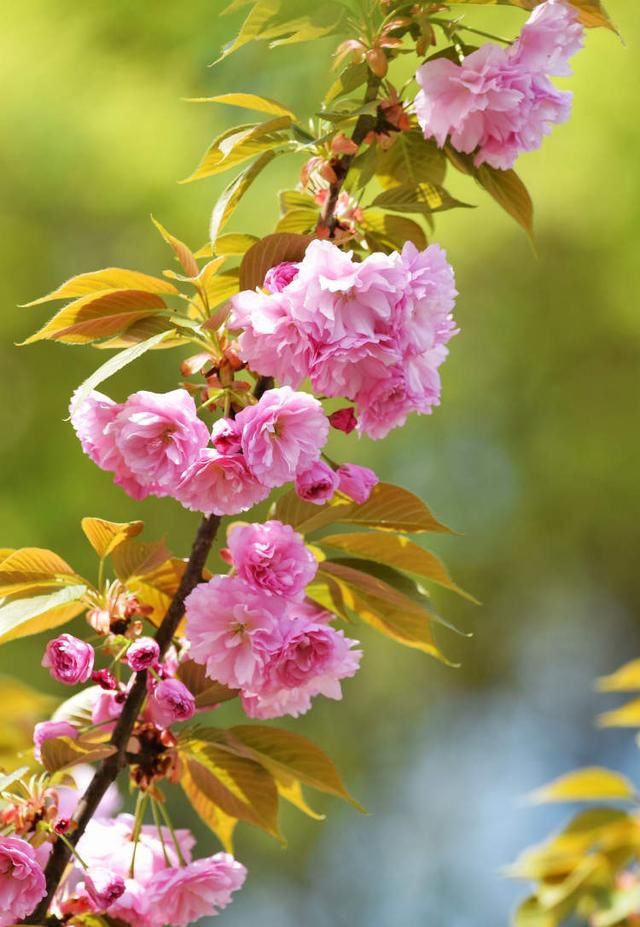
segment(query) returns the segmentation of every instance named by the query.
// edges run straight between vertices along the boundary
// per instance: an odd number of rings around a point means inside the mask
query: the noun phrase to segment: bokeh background
[[[444,370],[444,402],[431,418],[416,418],[382,444],[353,438],[336,446],[336,454],[374,467],[384,479],[411,487],[463,536],[435,540],[458,580],[484,603],[480,609],[448,595],[435,595],[439,610],[475,636],[441,641],[462,669],[448,669],[362,630],[367,659],[341,704],[326,702],[289,727],[312,736],[336,758],[354,792],[372,813],[366,818],[332,800],[315,802],[330,818],[320,825],[294,812],[284,814],[289,851],[241,826],[237,852],[252,872],[247,888],[223,917],[228,927],[389,927],[497,927],[526,890],[503,879],[499,871],[520,850],[568,817],[568,808],[534,809],[521,800],[530,789],[577,765],[607,763],[634,774],[638,760],[630,731],[597,731],[592,716],[609,705],[592,691],[593,679],[640,652],[638,541],[638,406],[640,127],[638,116],[640,7],[635,0],[608,0],[626,44],[605,31],[591,32],[575,63],[573,119],[518,166],[536,201],[537,257],[522,232],[469,179],[457,178],[451,188],[479,209],[439,216],[435,238],[447,248],[458,275],[460,295],[456,316],[461,329]],[[321,42],[268,53],[261,45],[248,48],[211,71],[206,68],[236,24],[219,16],[222,0],[140,3],[123,0],[21,0],[0,11],[0,225],[2,272],[0,276],[0,546],[52,546],[81,571],[93,570],[91,551],[78,528],[82,515],[145,519],[148,538],[166,535],[176,553],[187,552],[195,518],[167,500],[135,503],[124,496],[82,455],[65,417],[70,392],[104,359],[104,353],[47,344],[15,348],[44,319],[47,309],[16,309],[77,272],[115,264],[156,273],[171,262],[148,218],[150,213],[194,247],[204,243],[219,179],[181,187],[175,181],[188,175],[208,143],[238,113],[181,102],[180,98],[244,89],[271,95],[310,115],[323,93],[331,44]],[[276,214],[274,191],[292,184],[296,162],[282,158],[248,198],[236,225],[258,234],[269,232]],[[118,399],[134,388],[169,389],[175,380],[175,355],[158,352],[108,384]],[[37,639],[0,650],[0,672],[18,675],[46,692],[57,693],[39,662],[43,641]],[[471,21],[513,35],[523,17],[516,11],[483,7],[469,14]],[[215,841],[184,808],[180,813],[197,831],[202,852],[214,852]],[[3,704],[5,740],[12,736],[19,705]],[[234,720],[234,707],[225,707],[219,720]]]

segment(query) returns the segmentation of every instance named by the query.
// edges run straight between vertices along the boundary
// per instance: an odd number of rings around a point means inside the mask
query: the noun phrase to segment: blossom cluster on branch
[[[551,0],[537,4],[516,41],[469,48],[461,34],[488,35],[451,16],[448,3],[375,0],[358,16],[337,0],[326,0],[321,18],[305,12],[292,20],[271,0],[246,0],[229,8],[251,7],[235,40],[223,50],[222,59],[250,42],[299,42],[347,32],[334,57],[337,74],[319,114],[305,125],[286,105],[249,93],[222,94],[205,101],[262,112],[268,120],[228,130],[213,142],[191,179],[201,179],[250,161],[224,190],[212,213],[209,242],[195,252],[153,220],[181,267],[159,277],[115,267],[79,275],[33,304],[69,300],[28,342],[45,339],[119,350],[72,395],[69,414],[84,453],[133,499],[168,498],[203,516],[188,559],[174,556],[163,542],[139,541],[144,524],[85,517],[81,527],[98,558],[97,581],[86,579],[56,553],[39,548],[2,551],[0,563],[0,643],[43,631],[56,633],[43,647],[42,666],[61,684],[80,688],[34,729],[32,750],[0,780],[0,927],[19,921],[86,927],[182,927],[224,908],[245,881],[246,870],[233,856],[234,826],[244,820],[279,839],[278,801],[288,801],[314,818],[302,788],[316,789],[356,804],[332,762],[314,743],[288,729],[252,723],[210,726],[235,698],[247,722],[306,714],[318,696],[341,700],[343,682],[357,674],[364,651],[338,624],[359,619],[392,640],[441,660],[429,583],[472,598],[455,584],[442,561],[410,535],[448,530],[420,499],[357,463],[335,463],[326,452],[331,430],[379,439],[441,402],[440,369],[455,333],[455,274],[442,247],[427,242],[437,211],[462,206],[443,186],[447,165],[470,175],[531,233],[531,200],[511,165],[569,113],[569,94],[555,90],[548,75],[566,75],[568,58],[583,44],[583,25],[611,25],[599,4]],[[282,215],[274,233],[261,239],[243,232],[222,232],[241,198],[277,154],[304,154],[298,188],[281,192]],[[184,348],[177,387],[163,394],[142,388],[118,403],[96,388],[147,350]],[[165,789],[179,786],[224,850],[196,858],[192,833],[171,823]],[[229,570],[211,574],[206,563],[224,516],[236,516],[269,501],[246,521],[229,522],[219,556]],[[390,70],[401,53],[416,56],[415,88],[394,84]],[[114,783],[126,769],[135,803],[134,814],[122,813]],[[84,613],[89,639],[59,629]]]

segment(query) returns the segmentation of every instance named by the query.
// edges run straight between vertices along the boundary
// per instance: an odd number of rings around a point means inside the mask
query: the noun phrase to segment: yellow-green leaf
[[[288,138],[281,132],[291,124],[290,116],[281,116],[264,123],[244,125],[227,131],[214,140],[205,153],[195,171],[182,182],[186,183],[212,176],[225,171],[254,157],[260,153],[274,149]]]
[[[55,773],[82,763],[99,762],[116,753],[116,747],[106,744],[98,744],[80,739],[74,740],[68,737],[60,737],[45,741],[41,747],[42,762],[46,770],[50,773]]]
[[[275,779],[278,792],[280,796],[312,819],[320,821],[325,819],[326,815],[314,811],[309,805],[304,795],[302,787],[299,781],[291,777],[287,777],[279,775],[275,775]]]
[[[371,205],[377,207],[397,212],[420,213],[426,215],[458,207],[472,208],[470,205],[457,200],[453,197],[442,187],[432,183],[422,182],[416,185],[410,183],[390,187],[375,197]]]
[[[360,810],[364,810],[347,791],[335,765],[324,752],[311,741],[301,735],[284,729],[259,725],[239,725],[229,729],[230,745],[238,742],[242,745],[243,754],[265,766],[273,774],[293,778],[320,791],[339,797],[349,802]]]
[[[517,909],[513,917],[513,927],[557,927],[558,923],[558,918],[551,912],[542,908],[538,900],[534,897],[530,897],[523,902]]]
[[[298,208],[286,212],[278,221],[276,228],[276,233],[284,233],[305,234],[314,230],[317,224],[319,217],[319,212],[317,208],[313,209],[307,208]]]
[[[84,517],[81,523],[82,530],[92,546],[100,558],[106,557],[121,543],[140,534],[145,526],[143,521],[134,521],[126,523],[116,523],[95,517]]]
[[[212,214],[210,226],[210,240],[215,243],[220,232],[230,219],[240,201],[253,182],[262,171],[276,156],[274,150],[267,150],[227,186],[218,200]]]
[[[177,672],[177,676],[195,697],[197,709],[211,708],[237,697],[239,691],[233,690],[222,684],[211,680],[206,674],[204,666],[192,660],[185,660],[180,665]]]
[[[203,103],[219,103],[280,116],[287,116],[292,120],[296,119],[295,114],[289,109],[276,101],[269,98],[249,93],[228,93],[211,97],[189,98],[186,102]]]
[[[79,275],[71,278],[55,290],[45,296],[28,303],[23,307],[31,307],[51,301],[71,298],[75,299],[102,292],[111,291],[130,290],[158,294],[175,295],[179,292],[172,284],[165,280],[135,271],[118,268],[106,268],[98,271]]]
[[[152,221],[164,240],[173,250],[177,258],[185,273],[190,277],[196,277],[199,272],[199,267],[190,248],[180,240],[174,236],[159,222],[152,216]]]
[[[328,576],[338,583],[345,603],[349,609],[363,620],[388,637],[409,647],[420,650],[445,663],[449,663],[437,646],[433,637],[431,617],[426,611],[406,596],[378,578],[340,563],[325,561],[320,566],[318,578]]]
[[[365,231],[367,241],[373,249],[387,251],[400,250],[406,241],[411,241],[422,251],[427,245],[426,235],[421,227],[414,221],[405,217],[386,213],[382,209],[370,208],[363,211],[363,217],[362,226]]]
[[[632,783],[623,775],[601,767],[590,767],[574,771],[559,778],[547,785],[533,792],[530,797],[531,801],[538,803],[577,801],[595,801],[619,799],[632,800],[636,798],[636,791]]]
[[[375,172],[376,179],[385,190],[400,185],[410,183],[415,187],[422,183],[430,183],[440,187],[445,179],[447,162],[445,154],[433,140],[426,140],[418,127],[410,131],[401,133],[396,137],[390,148],[385,151],[379,151]]]
[[[640,727],[640,698],[633,700],[614,710],[599,715],[597,720],[600,727]]]
[[[0,643],[5,643],[12,640],[49,630],[68,622],[86,607],[82,600],[87,591],[87,585],[77,585],[64,587],[53,593],[14,600],[0,600]]]
[[[604,27],[618,32],[600,0],[569,0],[570,4],[578,11],[581,22],[588,27]],[[544,0],[456,0],[456,3],[482,5],[507,5],[527,10],[532,10]]]
[[[110,290],[90,294],[74,301],[63,308],[37,332],[25,340],[22,344],[29,344],[42,340],[54,340],[69,344],[82,344],[112,336],[127,329],[133,323],[143,318],[155,315],[167,309],[166,303],[159,295],[145,291],[125,290]]]
[[[115,572],[119,579],[124,582],[135,576],[143,577],[160,567],[166,562],[171,559],[171,555],[164,541],[154,542],[144,542],[128,539],[119,544],[112,552],[112,560]]]
[[[382,563],[424,579],[434,582],[459,594],[475,602],[477,601],[453,582],[441,560],[403,535],[382,534],[375,532],[366,533],[348,533],[323,537],[319,542],[320,546],[337,548],[355,556]]]
[[[233,853],[233,835],[238,819],[227,814],[209,798],[207,792],[203,790],[208,780],[200,776],[197,782],[192,776],[189,764],[186,764],[181,771],[180,784],[194,810],[202,820],[212,831],[216,835],[227,852]]]
[[[597,682],[597,687],[599,691],[606,692],[622,692],[640,690],[640,659],[636,659],[627,663],[612,674],[600,678]]]
[[[338,494],[330,501],[321,506],[304,501],[293,490],[289,490],[277,499],[274,510],[274,517],[283,522],[290,525],[303,534],[309,534],[322,528],[340,521],[353,511],[354,503],[345,496]]]
[[[388,483],[379,483],[374,488],[368,501],[360,505],[354,503],[348,513],[339,512],[338,521],[386,530],[401,531],[410,533],[433,532],[450,532],[450,529],[436,519],[424,502],[408,490]]]
[[[244,256],[240,265],[240,290],[252,290],[263,285],[265,275],[269,269],[284,261],[298,262],[302,260],[309,244],[312,239],[308,236],[295,234],[277,233],[266,236],[250,248]]]

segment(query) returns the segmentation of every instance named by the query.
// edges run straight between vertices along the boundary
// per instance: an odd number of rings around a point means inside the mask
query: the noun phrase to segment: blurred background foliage
[[[605,31],[591,32],[567,85],[576,91],[573,119],[517,165],[536,202],[537,258],[522,231],[464,177],[451,190],[480,207],[439,216],[434,239],[445,245],[458,274],[460,294],[456,317],[461,329],[444,369],[444,405],[430,418],[416,418],[385,442],[336,438],[333,456],[373,466],[384,479],[411,487],[464,536],[436,539],[459,582],[483,601],[482,609],[440,593],[437,607],[475,636],[444,641],[447,653],[464,664],[456,671],[362,631],[367,656],[358,679],[346,684],[344,703],[320,702],[310,716],[286,724],[313,737],[336,758],[354,792],[372,813],[368,818],[328,800],[317,805],[330,816],[324,824],[287,813],[288,852],[243,826],[236,851],[252,872],[248,887],[224,916],[228,926],[386,927],[390,924],[491,927],[504,922],[524,888],[502,881],[498,869],[569,816],[562,808],[530,809],[518,801],[528,790],[579,764],[605,763],[634,773],[638,765],[630,735],[593,730],[592,716],[604,705],[592,692],[592,679],[640,652],[638,537],[638,406],[640,126],[637,116],[640,10],[636,0],[608,0],[627,47]],[[237,119],[237,112],[186,104],[180,98],[242,89],[269,95],[310,116],[324,92],[331,42],[274,51],[252,45],[211,71],[206,69],[236,23],[219,16],[222,0],[140,3],[122,1],[20,0],[0,12],[0,186],[0,235],[2,239],[0,377],[1,546],[51,546],[81,571],[93,571],[92,552],[78,529],[82,515],[146,520],[148,538],[165,535],[176,554],[186,554],[196,519],[168,500],[133,503],[82,455],[65,417],[69,394],[106,356],[102,353],[41,343],[24,350],[14,346],[43,321],[47,311],[15,309],[75,273],[113,264],[155,273],[172,262],[148,218],[150,213],[195,248],[206,241],[209,212],[225,178],[179,187],[215,134]],[[233,227],[267,234],[276,216],[275,191],[292,185],[296,161],[280,158],[248,196]],[[160,352],[146,357],[107,386],[118,400],[135,388],[168,389],[176,382],[176,355]],[[8,645],[0,651],[0,672],[19,676],[47,693],[59,694],[39,664],[42,639]],[[515,33],[523,16],[512,10],[477,8],[466,14],[490,31]],[[0,751],[15,741],[20,705],[4,700]],[[183,809],[200,838],[203,852],[213,852],[215,840]],[[222,707],[219,721],[235,719],[235,707]]]

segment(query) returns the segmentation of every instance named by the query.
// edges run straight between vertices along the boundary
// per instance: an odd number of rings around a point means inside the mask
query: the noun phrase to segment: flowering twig
[[[49,907],[71,857],[71,852],[84,833],[98,806],[126,763],[126,748],[146,695],[146,671],[136,675],[110,740],[116,751],[100,763],[73,816],[75,827],[69,834],[66,842],[56,840],[45,872],[47,892],[33,913],[22,922],[28,924],[41,924],[46,916]],[[200,523],[186,568],[177,591],[155,636],[162,657],[171,643],[184,612],[185,599],[200,581],[205,564],[220,525],[220,516],[205,516]]]

